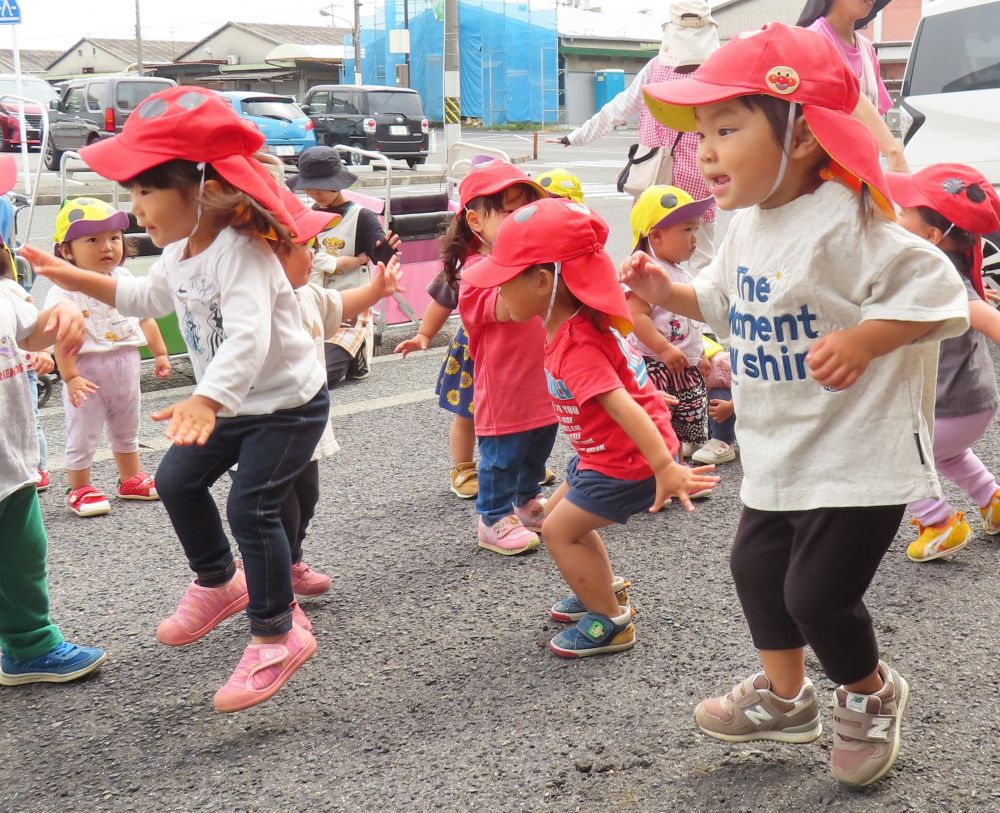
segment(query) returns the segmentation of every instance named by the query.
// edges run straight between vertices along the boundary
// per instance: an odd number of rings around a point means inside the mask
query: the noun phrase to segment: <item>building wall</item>
[[[724,42],[741,32],[760,28],[765,22],[776,21],[794,25],[804,5],[805,0],[745,0],[713,10],[713,16],[719,24],[720,39]]]
[[[117,57],[85,40],[75,48],[68,52],[46,72],[46,76],[62,76],[86,73],[112,73],[121,71],[128,67],[130,62]]]
[[[267,55],[275,47],[275,43],[238,29],[228,27],[215,36],[198,45],[194,51],[185,56],[186,60],[196,61],[206,59],[225,60],[229,54],[238,55],[241,64],[259,64],[264,62]]]

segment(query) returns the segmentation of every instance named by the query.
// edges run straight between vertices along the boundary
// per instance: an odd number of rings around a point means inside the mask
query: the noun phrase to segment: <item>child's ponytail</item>
[[[452,289],[457,293],[462,267],[466,259],[478,246],[479,240],[469,225],[463,211],[455,214],[448,226],[442,238],[442,247],[443,275],[445,280]]]

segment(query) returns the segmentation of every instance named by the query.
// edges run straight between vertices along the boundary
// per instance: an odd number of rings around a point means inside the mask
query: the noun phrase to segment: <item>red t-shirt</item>
[[[596,397],[622,387],[648,413],[660,431],[671,454],[676,455],[679,444],[670,422],[670,414],[661,394],[650,381],[644,361],[617,332],[596,327],[590,312],[582,311],[566,321],[545,348],[545,367],[552,406],[568,438],[579,455],[579,469],[597,471],[614,478],[634,481],[653,477],[653,471],[631,438],[605,410]]]
[[[498,289],[480,289],[460,283],[459,308],[463,324],[469,337],[469,349],[474,362],[474,415],[475,431],[478,436],[496,436],[516,433],[551,425],[556,422],[550,405],[544,367],[546,331],[538,317],[526,323],[496,321],[495,311]],[[467,258],[464,268],[468,268],[483,257],[477,254]]]

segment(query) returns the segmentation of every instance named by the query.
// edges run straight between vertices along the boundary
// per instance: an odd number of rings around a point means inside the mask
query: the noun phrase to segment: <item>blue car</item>
[[[299,108],[293,97],[244,91],[226,91],[221,93],[239,115],[253,123],[265,136],[267,150],[287,163],[297,163],[300,152],[317,144],[313,121]]]

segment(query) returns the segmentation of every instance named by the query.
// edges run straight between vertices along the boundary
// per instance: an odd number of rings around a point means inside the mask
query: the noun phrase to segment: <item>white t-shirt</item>
[[[343,316],[343,306],[340,292],[335,289],[325,289],[316,283],[309,283],[294,290],[301,314],[302,324],[314,342],[318,361],[325,366],[325,339],[332,336],[340,329]],[[341,450],[334,434],[331,416],[311,460],[319,460],[330,456]]]
[[[3,418],[3,438],[0,444],[0,500],[4,500],[19,489],[36,482],[39,450],[31,397],[29,393],[26,361],[16,345],[33,332],[37,323],[38,312],[33,305],[5,286],[0,286],[0,414]]]
[[[81,293],[66,291],[53,284],[46,296],[44,308],[51,308],[56,302],[66,299],[78,305],[83,313],[86,331],[80,354],[109,352],[124,347],[138,348],[147,344],[137,318],[124,316],[114,307]],[[119,280],[125,277],[132,277],[131,273],[124,267],[118,267],[112,270],[111,275]]]
[[[696,365],[704,352],[701,323],[670,311],[660,306],[654,305],[651,309],[650,318],[656,330],[687,357],[691,365]],[[693,280],[692,275],[684,269],[674,264],[656,258],[658,263],[667,271],[672,281],[677,283],[690,284]],[[658,355],[633,332],[626,339],[642,356],[654,357]]]
[[[863,227],[856,196],[837,182],[826,182],[816,191],[773,210],[753,208],[737,212],[715,259],[693,282],[699,306],[712,330],[730,343],[736,428],[745,473],[740,497],[747,506],[761,510],[791,511],[828,507],[896,505],[940,493],[933,462],[931,434],[939,341],[968,329],[968,298],[949,261],[936,248],[879,216]],[[919,341],[873,360],[855,384],[842,391],[828,391],[812,378],[804,357],[816,338],[867,320],[940,321],[944,323]]]
[[[197,384],[195,393],[224,405],[219,417],[267,414],[300,406],[311,400],[325,383],[325,371],[317,360],[312,341],[303,328],[294,294],[275,255],[263,241],[226,227],[202,253],[184,260],[185,239],[169,245],[145,278],[120,278],[115,305],[126,315],[159,317],[176,311],[181,333],[188,348]]]

